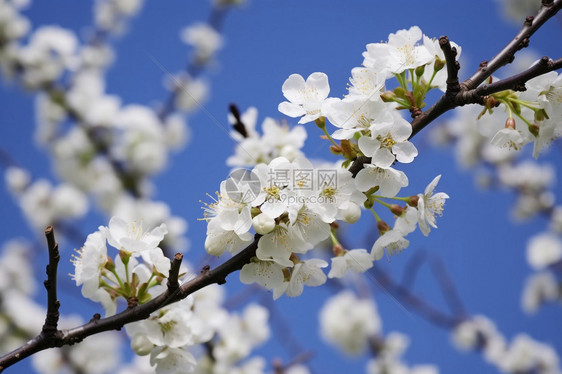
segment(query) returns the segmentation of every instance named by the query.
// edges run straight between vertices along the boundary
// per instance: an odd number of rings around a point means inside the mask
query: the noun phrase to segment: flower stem
[[[376,222],[382,221],[381,220],[381,219],[374,209],[372,207],[370,210],[373,214],[375,218]]]
[[[374,198],[374,202],[375,201],[384,206],[388,208],[389,209],[391,209],[391,204],[389,204],[377,198]]]
[[[328,139],[334,146],[338,147],[340,146],[336,143],[328,132],[325,125],[325,121],[324,124],[322,126],[318,125],[319,129],[320,127],[324,133],[327,137]]]
[[[332,227],[330,230],[330,236],[333,245],[341,245],[335,233],[335,231]]]

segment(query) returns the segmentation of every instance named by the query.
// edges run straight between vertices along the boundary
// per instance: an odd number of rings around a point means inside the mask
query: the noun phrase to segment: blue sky
[[[204,107],[220,124],[201,111],[189,120],[193,139],[186,149],[172,158],[165,172],[155,178],[156,198],[169,202],[173,212],[188,220],[191,248],[186,257],[194,262],[202,258],[205,224],[196,220],[202,216],[199,200],[204,200],[206,193],[214,193],[229,171],[225,161],[236,145],[225,134],[228,105],[235,102],[243,111],[250,106],[258,107],[260,121],[266,116],[282,118],[276,107],[284,99],[281,92],[282,83],[292,72],[307,76],[316,70],[329,75],[332,96],[343,96],[352,67],[360,66],[366,43],[386,41],[389,33],[417,24],[428,37],[445,35],[463,47],[461,77],[470,75],[481,60],[490,58],[515,35],[519,27],[507,22],[499,13],[499,8],[495,1],[461,2],[446,1],[402,2],[400,6],[387,1],[253,0],[245,8],[229,13],[224,26],[226,45],[217,58],[219,63],[206,77],[211,84],[211,99]],[[438,190],[447,192],[450,196],[436,230],[427,238],[417,233],[411,237],[411,246],[401,254],[379,264],[381,268],[400,279],[407,264],[417,252],[423,251],[442,260],[449,272],[469,313],[485,315],[493,319],[508,339],[519,332],[524,332],[562,352],[562,330],[559,317],[560,306],[546,306],[533,316],[526,316],[520,309],[520,294],[525,277],[531,272],[525,260],[525,245],[530,236],[545,229],[545,221],[539,218],[520,225],[509,219],[513,195],[505,191],[481,191],[476,188],[471,172],[458,169],[451,150],[430,148],[425,131],[413,140],[421,151],[415,162],[402,169],[409,175],[411,193],[419,193],[438,173],[443,175]],[[108,72],[107,93],[120,95],[124,104],[156,105],[168,96],[162,83],[167,74],[154,63],[151,56],[170,72],[181,71],[188,58],[188,49],[179,39],[179,30],[193,22],[207,20],[210,3],[169,1],[147,2],[140,15],[131,23],[129,32],[114,43],[118,58]],[[372,286],[382,316],[384,332],[398,331],[410,334],[412,342],[404,358],[410,364],[439,364],[442,373],[497,373],[478,353],[462,354],[452,347],[448,333],[404,308],[377,285]],[[37,177],[55,178],[44,152],[37,149],[32,139],[34,128],[33,95],[3,81],[0,90],[0,147]],[[284,297],[276,304],[301,345],[316,352],[312,364],[316,373],[364,372],[365,356],[351,360],[319,341],[317,310],[331,290],[307,288],[301,297],[294,299]],[[61,0],[56,2],[37,1],[26,13],[34,26],[57,24],[83,35],[91,21],[91,2]],[[0,242],[19,236],[31,238],[33,234],[3,186],[0,190],[2,204]],[[562,20],[559,16],[538,32],[530,44],[539,54],[560,57],[560,41]],[[447,306],[426,264],[420,271],[414,289],[419,296],[445,310]],[[317,152],[321,142],[316,127],[310,126],[305,149],[311,158],[330,157],[326,147]],[[365,215],[363,225],[350,240],[353,248],[366,247],[366,233],[374,228],[373,220]],[[83,232],[91,232],[108,221],[98,214],[77,222]],[[269,358],[278,357],[290,360],[278,340],[259,351]],[[62,290],[63,313],[74,311],[71,305],[76,299]],[[558,143],[541,162],[559,160],[562,149]],[[92,303],[76,303],[85,316],[92,315]],[[233,290],[240,290],[237,274],[227,278]],[[63,262],[67,260],[75,243],[68,243],[63,252]],[[43,275],[43,258],[37,257],[37,273]],[[12,369],[14,373],[28,371],[25,363]],[[559,174],[562,170],[559,161],[556,167]],[[62,277],[71,270],[60,271]]]

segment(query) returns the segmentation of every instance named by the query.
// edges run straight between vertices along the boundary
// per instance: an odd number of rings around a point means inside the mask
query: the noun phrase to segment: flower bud
[[[131,255],[132,254],[124,250],[120,250],[119,253],[120,258],[123,264],[125,265],[129,264],[128,263]]]
[[[115,265],[111,257],[107,256],[107,260],[104,266],[104,268],[112,272],[114,271],[115,267]]]
[[[383,220],[379,220],[377,223],[377,228],[379,232],[380,236],[381,235],[390,230],[390,228],[388,224],[384,221]]]
[[[330,151],[334,154],[339,154],[343,152],[343,149],[341,147],[333,145],[331,145],[329,149],[330,149]]]
[[[492,108],[497,107],[500,105],[500,101],[495,98],[496,97],[490,96],[486,99],[486,108]]]
[[[252,219],[253,226],[256,232],[261,235],[264,235],[270,232],[274,229],[276,224],[274,219],[270,217],[266,214],[263,213],[258,215]]]
[[[301,262],[300,258],[295,253],[291,253],[289,260],[293,262],[295,264],[297,264]]]
[[[140,333],[134,335],[131,341],[131,347],[135,353],[140,356],[144,356],[150,354],[154,346],[146,336]]]
[[[335,256],[343,256],[346,252],[342,245],[341,244],[337,244],[333,246],[333,252]]]
[[[204,245],[206,250],[210,255],[219,257],[220,256],[224,253],[226,249],[223,242],[221,240],[217,240],[214,236],[210,236],[210,235],[206,237],[205,243]]]
[[[539,135],[539,132],[540,128],[536,123],[532,123],[532,124],[528,126],[530,132],[536,137],[540,136]]]
[[[545,110],[543,109],[539,109],[535,110],[535,116],[534,114],[535,121],[540,122],[544,121],[545,119],[549,119],[549,117]]]
[[[260,214],[261,214],[261,210],[257,207],[252,207],[251,210],[251,214],[252,218]]]
[[[325,117],[320,117],[315,120],[316,125],[320,128],[324,128],[325,126]]]
[[[394,89],[393,91],[396,96],[402,98],[406,98],[406,96],[408,93],[405,89],[399,86],[395,88]]]
[[[390,208],[390,211],[397,216],[401,216],[404,212],[404,208],[396,204],[392,204]]]
[[[343,151],[343,155],[348,159],[353,159],[357,156],[357,152],[353,149],[352,143],[348,140],[340,140],[340,144]]]
[[[441,70],[445,66],[446,62],[443,60],[439,58],[436,58],[434,65],[434,69],[436,72]]]
[[[387,91],[380,95],[380,96],[383,102],[391,102],[395,101],[395,99],[396,95],[391,91]]]
[[[408,201],[408,205],[412,206],[417,208],[419,199],[419,196],[415,195],[411,196],[410,196]]]
[[[361,216],[361,210],[360,206],[352,202],[350,202],[347,208],[342,212],[343,220],[344,221],[348,223],[354,223],[358,221]]]

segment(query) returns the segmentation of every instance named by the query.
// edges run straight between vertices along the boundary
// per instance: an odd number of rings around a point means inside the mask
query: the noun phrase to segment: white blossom
[[[426,188],[424,194],[419,194],[418,207],[418,222],[420,229],[425,236],[427,236],[431,230],[429,226],[436,228],[435,217],[437,215],[442,215],[443,207],[446,202],[444,201],[450,197],[445,193],[441,192],[434,194],[434,190],[441,177],[441,175],[436,176]]]
[[[417,43],[422,37],[422,33],[419,27],[414,26],[407,30],[403,29],[389,35],[388,43],[373,43],[367,45],[367,51],[363,53],[364,59],[363,65],[367,67],[372,67],[376,68],[382,65],[392,73],[397,74],[409,69],[414,69],[419,66],[424,65],[432,61],[433,57],[424,45],[417,45]]]
[[[42,26],[33,33],[30,38],[29,44],[20,50],[19,57],[19,61],[23,66],[23,73],[22,78],[25,85],[31,88],[37,88],[45,84],[55,81],[60,78],[64,71],[71,66],[78,44],[78,41],[74,33],[69,30],[56,26]]]
[[[545,268],[562,260],[562,240],[556,235],[547,232],[547,233],[538,234],[529,240],[527,247],[527,261],[534,269],[539,270]]]
[[[417,209],[408,205],[402,215],[397,217],[395,222],[394,229],[399,231],[406,235],[412,232],[416,229],[418,222],[419,218],[419,214]]]
[[[257,283],[269,290],[277,290],[282,293],[284,278],[283,267],[274,261],[272,260],[260,260],[256,258],[249,263],[243,266],[240,272],[240,281],[245,284]]]
[[[97,27],[115,34],[119,34],[123,32],[128,18],[134,16],[141,8],[143,0],[96,0],[94,7],[95,22]]]
[[[31,181],[31,177],[27,171],[21,168],[13,166],[11,166],[6,169],[5,174],[5,178],[6,184],[8,188],[13,194],[17,195],[23,192],[28,185]]]
[[[232,130],[231,135],[238,143],[235,149],[235,154],[227,159],[227,165],[243,167],[246,166],[254,166],[260,163],[269,163],[274,159],[278,157],[283,157],[289,161],[294,161],[297,157],[302,156],[301,150],[307,137],[306,129],[302,126],[297,126],[292,128],[271,118],[267,117],[262,121],[262,136],[257,132],[255,128],[257,120],[257,110],[251,106],[247,111],[241,114],[241,119],[247,133],[247,137],[243,137],[240,133]],[[232,114],[229,118],[230,123],[234,124],[235,120]]]
[[[356,355],[362,352],[367,346],[369,338],[379,333],[382,327],[379,315],[376,306],[372,300],[366,299],[359,299],[350,291],[343,291],[338,294],[330,298],[324,305],[321,310],[319,318],[322,337],[328,342],[344,350],[346,353]]]
[[[398,230],[394,229],[385,232],[376,240],[371,250],[371,255],[374,260],[380,260],[384,254],[385,248],[389,256],[396,253],[400,253],[401,251],[409,246],[409,241],[403,237],[405,234]]]
[[[202,78],[194,78],[185,73],[180,74],[172,77],[167,81],[166,86],[175,93],[174,102],[174,107],[186,112],[191,112],[200,108],[208,100],[210,88],[208,82]]]
[[[554,373],[559,372],[559,361],[558,356],[553,348],[547,345],[534,340],[526,334],[518,334],[513,340],[504,355],[498,362],[499,366],[504,372],[513,373],[530,372],[536,370],[546,373]]]
[[[110,221],[108,227],[101,226],[100,229],[106,235],[108,243],[119,250],[122,250],[130,254],[156,249],[167,233],[167,226],[163,224],[148,231],[144,228],[143,221],[134,221],[130,223],[119,217],[113,216]]]
[[[316,72],[311,74],[306,81],[300,74],[292,74],[284,83],[282,88],[283,94],[288,100],[279,104],[278,110],[285,115],[292,117],[302,117],[298,122],[302,124],[313,121],[322,116],[322,107],[329,94],[330,89],[327,76],[323,73]]]
[[[402,187],[406,187],[408,184],[408,179],[405,173],[399,170],[396,170],[390,167],[385,169],[368,164],[365,164],[363,169],[358,173],[355,179],[357,187],[360,191],[367,191],[372,188],[377,186],[379,187],[377,194],[387,197],[392,197],[396,196]]]
[[[475,350],[480,348],[484,348],[484,352],[487,358],[495,362],[504,354],[506,344],[504,337],[498,332],[493,322],[481,315],[477,315],[468,320],[466,320],[457,325],[452,334],[453,341],[457,347],[463,350]]]
[[[205,247],[208,253],[213,255],[220,256],[227,250],[235,254],[250,243],[253,237],[248,231],[252,225],[252,221],[250,213],[250,208],[246,207],[239,212],[237,210],[231,209],[222,211],[220,215],[209,221],[207,228],[207,237],[205,243]]]
[[[326,282],[327,278],[321,268],[327,267],[328,263],[323,260],[317,259],[311,259],[296,263],[292,271],[290,280],[287,285],[285,292],[288,296],[293,297],[300,296],[304,289],[304,285],[315,287],[323,284]]]
[[[248,356],[253,348],[263,343],[269,338],[270,332],[268,324],[269,314],[268,310],[261,306],[255,304],[250,304],[244,310],[242,315],[232,314],[229,317],[218,330],[218,340],[213,349],[213,355],[219,363],[231,365]]]
[[[518,130],[510,128],[505,128],[498,131],[491,140],[491,144],[496,145],[497,147],[510,149],[511,150],[519,151],[523,146],[526,142],[522,135]]]
[[[77,251],[78,255],[74,255],[73,262],[75,268],[73,277],[77,286],[82,285],[82,296],[89,297],[96,293],[99,287],[100,281],[105,266],[108,262],[105,232],[97,231],[88,236],[84,245],[81,249]]]
[[[34,271],[30,259],[32,255],[32,251],[31,244],[26,241],[14,239],[4,243],[1,248],[0,265],[0,295],[9,290],[20,292],[25,295],[30,295],[36,290],[36,283],[34,277]]]
[[[350,79],[351,86],[347,89],[349,90],[348,98],[360,98],[375,101],[380,99],[380,95],[384,88],[386,75],[386,71],[382,71],[377,69],[366,67],[356,67],[351,70],[352,77]]]
[[[371,164],[384,169],[389,168],[396,159],[402,163],[408,163],[412,162],[418,153],[415,147],[408,139],[412,131],[411,125],[404,120],[392,122],[371,127],[371,137],[366,136],[359,138],[358,143],[360,149],[364,154],[372,159]]]
[[[276,224],[274,219],[270,217],[265,213],[261,213],[252,219],[252,223],[254,228],[258,234],[264,235],[272,231],[274,228]]]
[[[551,272],[540,272],[533,275],[526,279],[521,301],[523,310],[528,313],[535,313],[540,306],[545,303],[557,300],[562,296],[558,289],[559,286],[557,281]]]
[[[223,45],[222,36],[211,25],[204,23],[195,23],[182,30],[180,36],[183,42],[192,46],[195,50],[195,60],[200,64],[205,64],[212,60],[217,51],[221,49]]]
[[[331,135],[335,139],[351,139],[357,132],[364,131],[368,131],[372,128],[384,127],[387,125],[391,125],[398,119],[393,114],[393,110],[389,105],[380,100],[369,100],[352,96],[343,100],[336,99],[330,100],[324,105],[325,114],[329,121],[335,126],[339,128]]]
[[[373,266],[373,260],[371,255],[364,249],[355,249],[346,251],[345,251],[344,255],[332,257],[331,262],[331,268],[328,277],[331,278],[341,278],[350,270],[361,274]]]
[[[509,164],[499,167],[498,174],[500,182],[506,186],[515,189],[519,192],[517,202],[514,210],[516,217],[521,218],[529,217],[541,211],[546,211],[554,206],[555,201],[553,193],[548,190],[554,185],[556,178],[555,172],[553,166],[548,164],[540,165],[531,160],[526,160],[514,165]]]
[[[165,347],[157,347],[150,353],[150,361],[151,365],[156,365],[156,374],[179,374],[183,373],[187,370],[190,371],[196,364],[196,360],[192,354],[184,349]]]

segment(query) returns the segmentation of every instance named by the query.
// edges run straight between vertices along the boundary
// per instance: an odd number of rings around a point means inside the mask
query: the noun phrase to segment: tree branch
[[[510,43],[506,46],[489,62],[482,62],[476,73],[471,77],[460,84],[460,90],[456,91],[454,81],[457,75],[458,62],[454,61],[449,54],[450,46],[440,38],[440,45],[446,57],[448,75],[446,92],[437,102],[426,111],[417,117],[411,122],[412,128],[411,138],[437,118],[451,109],[468,104],[484,104],[486,95],[508,89],[521,90],[521,85],[530,79],[547,72],[556,70],[562,67],[560,59],[549,62],[545,65],[544,61],[536,64],[524,72],[491,85],[477,87],[501,67],[513,61],[515,53],[522,48],[528,46],[530,36],[543,25],[547,20],[555,15],[562,7],[562,0],[543,0],[543,5],[535,17],[527,17],[523,27]]]
[[[439,45],[442,50],[444,54],[446,63],[447,71],[446,90],[446,94],[451,95],[457,94],[460,90],[460,86],[458,78],[458,72],[460,69],[460,65],[456,59],[457,53],[456,48],[452,47],[447,36],[441,36],[439,39]]]
[[[466,309],[452,279],[449,274],[442,260],[437,257],[430,257],[429,266],[435,277],[445,299],[449,305],[453,314],[460,316],[466,316]]]
[[[477,87],[501,67],[512,62],[517,51],[528,46],[530,38],[545,22],[556,14],[562,7],[562,0],[543,0],[542,5],[535,17],[531,16],[527,17],[522,28],[516,36],[495,56],[486,64],[480,67],[476,73],[462,83],[462,86],[466,89],[472,89]]]
[[[562,68],[562,58],[555,60],[550,60],[547,56],[543,56],[538,62],[526,70],[518,74],[491,84],[484,84],[472,91],[477,95],[482,96],[488,95],[509,89],[512,89],[516,91],[524,91],[525,89],[524,83],[531,79],[546,73],[552,71]]]
[[[463,321],[463,318],[446,314],[426,302],[421,298],[413,293],[407,288],[404,287],[396,282],[387,274],[377,266],[375,264],[369,271],[375,278],[379,282],[381,287],[383,287],[393,293],[397,298],[408,306],[412,308],[413,311],[426,319],[430,322],[442,328],[451,329],[453,328]]]
[[[78,343],[87,337],[104,331],[119,330],[126,324],[148,318],[152,312],[184,298],[202,288],[214,283],[221,284],[226,283],[226,278],[229,274],[239,270],[255,256],[258,242],[261,236],[257,234],[254,241],[240,252],[214,269],[210,269],[207,265],[197,277],[173,290],[169,288],[161,294],[148,302],[134,307],[112,316],[101,319],[99,314],[95,314],[89,322],[81,326],[66,330],[57,330],[57,334],[48,336],[42,332],[24,345],[0,358],[0,373],[6,368],[36,353],[45,349]]]

